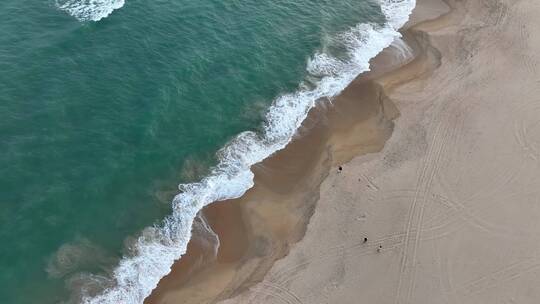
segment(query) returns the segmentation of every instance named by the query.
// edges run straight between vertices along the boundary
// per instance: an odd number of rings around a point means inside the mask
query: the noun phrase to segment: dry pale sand
[[[540,303],[540,39],[540,0],[468,0],[447,2],[452,8],[451,13],[435,20],[419,23],[409,30],[409,35],[416,39],[424,54],[407,66],[378,80],[383,85],[402,114],[395,122],[394,132],[381,152],[357,157],[344,165],[342,174],[333,169],[321,186],[318,202],[303,239],[294,245],[287,256],[275,263],[262,281],[223,303],[379,303]],[[433,1],[421,0],[413,20],[418,21],[444,7]]]

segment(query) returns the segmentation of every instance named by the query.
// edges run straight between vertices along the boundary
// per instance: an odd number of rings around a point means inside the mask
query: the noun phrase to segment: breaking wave
[[[124,6],[125,0],[57,0],[56,3],[57,7],[62,10],[81,21],[98,21],[108,16],[115,10],[120,8]]]
[[[329,42],[333,48],[345,50],[345,55],[338,58],[327,53],[319,52],[315,54],[308,60],[306,80],[296,92],[280,96],[276,99],[268,110],[262,133],[246,132],[240,134],[218,152],[219,163],[211,170],[210,174],[199,182],[179,185],[181,192],[172,201],[173,213],[158,226],[146,228],[134,243],[132,255],[123,257],[113,274],[113,284],[96,296],[86,296],[82,302],[86,304],[101,304],[116,303],[129,304],[142,303],[157,285],[160,279],[169,273],[173,263],[183,255],[190,239],[194,220],[201,209],[212,202],[241,197],[253,184],[254,175],[249,168],[284,147],[289,143],[312,107],[322,100],[330,100],[341,92],[360,74],[369,70],[369,61],[401,35],[398,31],[406,22],[415,5],[415,0],[382,0],[381,7],[387,21],[384,25],[360,24],[336,36]],[[101,18],[109,14],[105,11],[93,17],[84,12],[80,15],[84,18]],[[93,3],[100,2],[87,0],[83,3]],[[109,0],[108,3],[124,2]]]

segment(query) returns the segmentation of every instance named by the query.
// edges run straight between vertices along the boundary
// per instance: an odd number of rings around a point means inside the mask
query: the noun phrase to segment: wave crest
[[[115,10],[120,8],[124,6],[125,0],[57,0],[56,3],[57,7],[62,10],[81,21],[98,21],[108,16]]]

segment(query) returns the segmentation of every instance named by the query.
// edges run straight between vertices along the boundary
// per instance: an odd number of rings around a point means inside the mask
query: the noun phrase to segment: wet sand
[[[260,281],[275,261],[288,253],[290,246],[302,238],[319,196],[319,187],[331,170],[358,155],[379,151],[391,134],[394,119],[398,114],[397,110],[371,77],[361,77],[331,103],[327,101],[311,111],[294,141],[286,148],[254,167],[255,177],[255,186],[239,199],[215,203],[205,208],[202,212],[212,228],[219,236],[220,243],[217,256],[213,257],[207,254],[211,246],[200,246],[206,237],[196,234],[188,247],[188,252],[174,267],[170,275],[162,280],[152,296],[147,299],[146,303],[176,303],[178,298],[184,303],[205,303],[229,297]],[[383,59],[380,65],[381,69],[392,69]],[[390,50],[384,56],[393,59],[394,52]]]
[[[331,169],[356,155],[379,151],[392,131],[392,120],[398,113],[391,101],[386,98],[378,85],[368,79],[360,79],[331,104],[314,109],[304,123],[296,139],[286,148],[253,168],[255,173],[255,186],[239,199],[215,203],[205,208],[202,212],[212,228],[219,236],[220,243],[217,256],[213,257],[205,253],[211,251],[211,246],[201,246],[205,237],[197,234],[188,246],[188,253],[175,265],[171,274],[164,279],[146,303],[176,303],[178,298],[184,303],[204,303],[231,296],[262,279],[275,260],[282,258],[287,254],[290,246],[302,238],[319,196],[319,186]]]
[[[219,237],[219,250],[214,256],[215,238],[212,232],[196,233],[185,256],[176,264],[171,274],[162,281],[147,303],[289,303],[537,303],[540,299],[540,231],[539,172],[540,142],[538,68],[540,37],[537,33],[540,7],[534,0],[509,1],[489,0],[448,1],[448,5],[436,0],[420,0],[404,35],[414,54],[414,60],[399,58],[403,52],[387,51],[374,60],[374,72],[360,77],[331,105],[318,107],[312,111],[296,139],[287,148],[255,167],[255,187],[239,199],[213,204],[203,211],[212,229]]]

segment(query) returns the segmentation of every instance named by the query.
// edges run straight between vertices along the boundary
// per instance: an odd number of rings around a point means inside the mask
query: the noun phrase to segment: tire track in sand
[[[377,253],[377,249],[381,244],[384,248],[380,251],[389,251],[400,247],[403,242],[404,232],[399,234],[389,235],[364,243],[364,239],[360,240],[349,246],[335,246],[320,254],[309,258],[305,261],[283,270],[269,275],[268,280],[262,282],[250,289],[254,293],[248,298],[247,303],[252,303],[256,304],[261,302],[261,297],[271,297],[276,299],[282,303],[289,304],[303,304],[300,297],[285,287],[284,284],[288,284],[302,269],[315,262],[320,263],[330,259],[338,259],[353,254],[356,256],[363,256]]]
[[[450,128],[450,123],[444,120],[437,124],[417,181],[417,185],[414,198],[411,205],[407,222],[401,262],[395,301],[396,304],[402,304],[404,288],[404,282],[407,276],[409,277],[408,285],[406,291],[405,303],[409,303],[416,283],[417,261],[417,256],[420,243],[426,204],[433,182],[438,171],[439,171],[440,161],[446,146],[454,140],[458,133],[459,128]]]
[[[383,251],[391,250],[399,247],[403,242],[404,233],[399,233],[397,234],[390,235],[373,240],[369,240],[366,244],[363,239],[356,242],[349,246],[340,245],[338,246],[328,248],[325,252],[309,257],[304,261],[295,265],[269,275],[269,281],[277,283],[283,283],[292,280],[298,272],[313,263],[320,263],[329,259],[339,259],[345,256],[353,255],[356,256],[364,256],[376,253],[379,246],[383,246]]]
[[[530,104],[524,105],[516,110],[517,114],[516,117],[521,118],[514,121],[514,138],[526,156],[538,163],[540,156],[540,140],[531,138],[531,131],[540,132],[540,120],[538,116],[540,112],[540,101],[535,101]]]
[[[304,304],[297,295],[285,287],[281,285],[263,281],[255,287],[250,289],[252,291],[256,294],[260,294],[265,296],[269,296],[278,300],[283,303],[290,304]],[[248,303],[259,303],[258,298],[254,299],[253,298],[248,301]]]
[[[470,296],[495,287],[502,283],[514,280],[525,274],[534,272],[540,269],[540,262],[535,258],[528,258],[513,263],[494,272],[481,276],[478,278],[468,282],[456,289],[456,293],[465,296]]]

